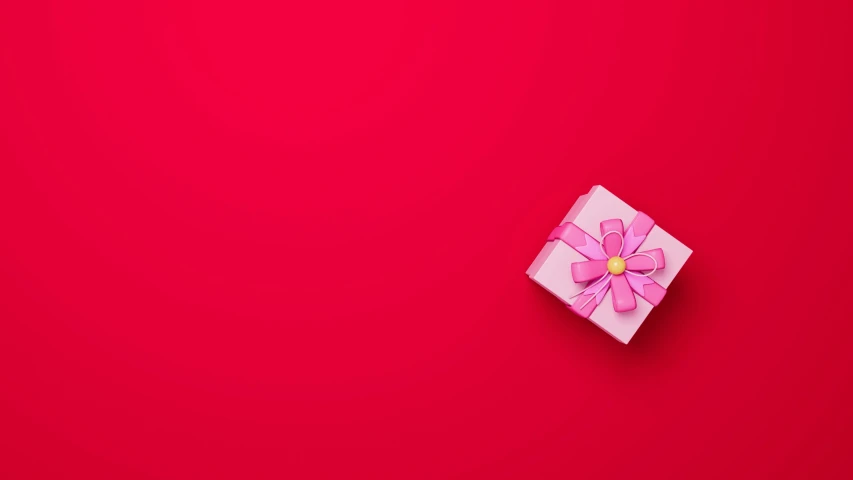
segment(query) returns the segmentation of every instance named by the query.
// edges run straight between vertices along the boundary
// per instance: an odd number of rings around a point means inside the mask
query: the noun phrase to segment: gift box
[[[580,196],[561,223],[555,229],[527,272],[529,277],[561,300],[575,313],[589,320],[621,342],[627,344],[655,306],[659,305],[664,298],[667,289],[692,253],[690,249],[657,225],[650,216],[636,210],[601,186],[594,186],[587,194]]]

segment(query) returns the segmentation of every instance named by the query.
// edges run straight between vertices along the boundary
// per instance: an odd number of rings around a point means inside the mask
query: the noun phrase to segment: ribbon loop
[[[658,264],[656,259],[652,255],[645,253],[635,253],[625,258],[626,261],[631,258],[639,256],[644,256],[650,258],[654,263],[654,267],[649,273],[643,274],[638,273],[627,270],[624,273],[636,276],[643,276],[647,277],[651,275],[656,272],[658,268]]]
[[[624,237],[622,233],[614,230],[604,233],[599,243],[600,247],[602,253],[609,258],[611,257],[620,256],[624,247]],[[611,234],[618,234],[620,241],[620,245],[618,251],[614,254],[610,254],[613,250],[612,241],[609,246],[606,246],[606,237]]]

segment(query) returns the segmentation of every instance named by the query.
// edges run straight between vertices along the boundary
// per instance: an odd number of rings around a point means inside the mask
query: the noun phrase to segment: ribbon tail
[[[605,279],[603,283],[598,285],[593,284],[580,295],[575,300],[569,308],[576,314],[584,318],[588,318],[602,301],[610,286],[610,279]]]
[[[624,244],[622,252],[622,256],[627,256],[637,251],[654,226],[654,220],[647,215],[641,212],[637,212],[637,214],[625,232],[624,239]]]
[[[626,279],[632,290],[638,295],[654,306],[658,306],[666,293],[666,289],[653,280],[647,277],[625,274]]]

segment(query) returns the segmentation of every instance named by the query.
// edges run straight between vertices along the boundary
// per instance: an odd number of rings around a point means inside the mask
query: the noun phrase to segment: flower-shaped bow
[[[627,312],[635,309],[637,305],[634,292],[656,307],[667,291],[648,276],[665,267],[664,252],[659,248],[641,252],[637,251],[654,225],[654,220],[639,211],[627,230],[623,229],[623,222],[617,218],[600,222],[601,240],[596,240],[571,222],[565,223],[556,228],[548,239],[560,239],[589,260],[570,264],[572,278],[575,283],[589,282],[585,288],[571,298],[579,297],[570,308],[586,319],[602,301],[608,290],[612,290],[613,309],[617,312]]]

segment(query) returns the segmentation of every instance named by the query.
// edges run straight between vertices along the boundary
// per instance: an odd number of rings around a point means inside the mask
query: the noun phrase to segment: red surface
[[[419,2],[387,2],[228,2],[4,2],[0,24],[0,478],[104,479],[333,478],[837,478],[850,476],[853,418],[850,214],[853,111],[850,2],[564,2]],[[626,347],[573,314],[523,275],[549,232],[579,195],[598,182],[651,216],[695,251],[665,300]]]

